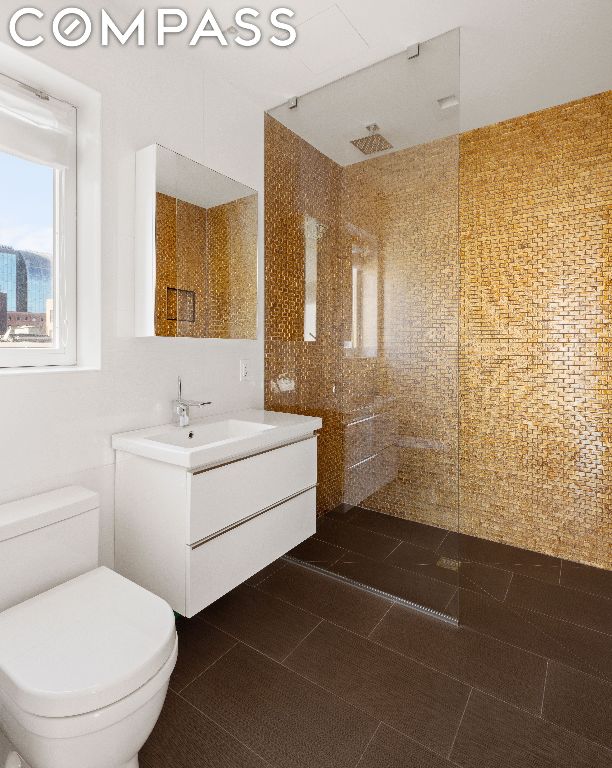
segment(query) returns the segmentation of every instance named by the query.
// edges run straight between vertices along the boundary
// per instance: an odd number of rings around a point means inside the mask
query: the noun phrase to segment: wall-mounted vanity
[[[257,262],[258,196],[255,190],[160,145],[152,145],[138,152],[136,158],[136,214],[135,329],[138,336],[253,339],[257,337]]]
[[[115,567],[120,573],[166,599],[176,612],[189,618],[316,532],[317,441],[314,432],[323,426],[320,418],[253,410],[205,419],[187,427],[166,426],[115,435],[112,440],[116,453]]]

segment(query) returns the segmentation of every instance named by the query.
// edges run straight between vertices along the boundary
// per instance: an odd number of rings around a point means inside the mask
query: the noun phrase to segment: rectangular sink
[[[179,431],[173,431],[149,436],[146,439],[156,442],[190,449],[245,439],[274,428],[273,425],[257,423],[234,419],[228,419],[210,423],[197,424]]]
[[[181,427],[169,424],[113,435],[112,446],[123,454],[130,454],[192,470],[212,467],[309,437],[322,426],[321,418],[254,409],[249,409],[194,421],[189,426]]]

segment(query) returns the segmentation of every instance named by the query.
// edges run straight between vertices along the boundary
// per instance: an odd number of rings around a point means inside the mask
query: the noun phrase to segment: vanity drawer
[[[187,573],[186,616],[191,617],[250,577],[308,537],[314,534],[316,529],[316,489],[311,489],[194,548],[186,547]]]
[[[209,470],[193,474],[189,484],[187,538],[186,544],[194,544],[217,532],[315,485],[317,480],[316,436],[299,442],[240,460]]]

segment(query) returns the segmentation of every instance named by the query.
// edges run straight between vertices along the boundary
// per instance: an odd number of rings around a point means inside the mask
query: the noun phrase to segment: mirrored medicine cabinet
[[[151,145],[136,154],[136,336],[250,339],[257,337],[257,290],[258,196],[255,190],[182,155],[159,145]]]

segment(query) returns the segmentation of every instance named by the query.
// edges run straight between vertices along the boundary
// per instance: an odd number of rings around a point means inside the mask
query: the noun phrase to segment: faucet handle
[[[182,381],[180,376],[178,376],[178,397],[176,403],[184,405],[190,407],[201,407],[209,405],[213,405],[211,401],[203,401],[191,400],[183,399],[182,394]]]

